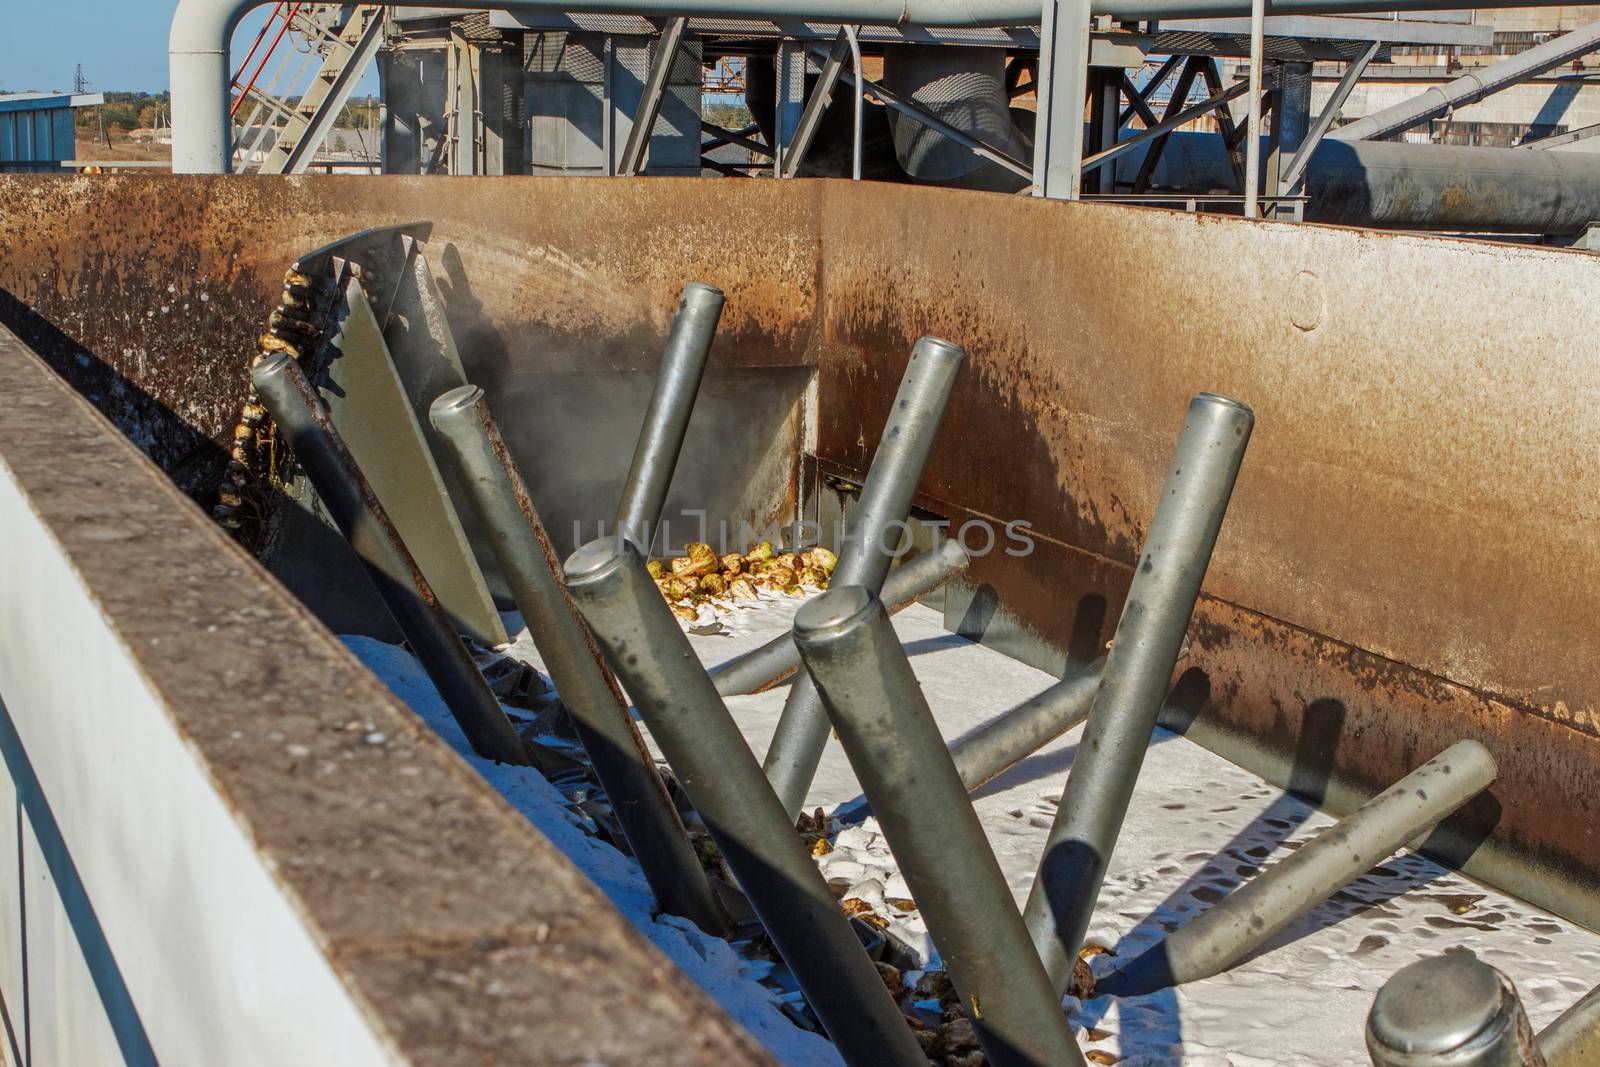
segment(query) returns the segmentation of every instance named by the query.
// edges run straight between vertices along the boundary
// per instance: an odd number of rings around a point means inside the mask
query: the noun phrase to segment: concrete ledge
[[[0,991],[12,1021],[34,987],[31,1035],[12,1025],[13,1057],[38,1064],[105,1062],[226,1063],[767,1064],[767,1054],[609,907],[605,897],[381,685],[104,419],[8,332],[0,329],[0,522],[8,544],[0,562],[0,695],[14,742],[4,749],[30,849],[6,849],[0,876],[23,880],[47,909],[22,921],[9,885],[0,936]],[[54,853],[35,823],[46,809],[59,832]]]

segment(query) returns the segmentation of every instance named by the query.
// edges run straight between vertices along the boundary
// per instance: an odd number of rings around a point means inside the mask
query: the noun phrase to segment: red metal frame
[[[255,84],[266,64],[287,31],[302,4],[298,2],[278,1],[246,55],[240,63],[230,83],[230,94],[237,88],[239,93],[230,102],[230,117],[236,113]],[[281,19],[281,23],[271,41],[267,46],[254,70],[241,86],[241,78],[276,20]]]

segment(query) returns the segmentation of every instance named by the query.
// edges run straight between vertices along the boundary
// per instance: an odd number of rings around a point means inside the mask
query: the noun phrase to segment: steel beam
[[[1033,191],[1036,196],[1054,199],[1078,199],[1081,193],[1084,140],[1083,113],[1089,57],[1091,18],[1089,0],[1043,0],[1038,75]]]
[[[1366,1022],[1366,1044],[1374,1067],[1547,1067],[1513,984],[1496,969],[1470,955],[1454,954],[1423,959],[1396,972],[1378,992]]]
[[[991,1064],[997,1067],[1085,1064],[1056,992],[1029,939],[1029,934],[883,604],[867,588],[838,585],[801,608],[795,619],[794,639],[881,828]]]
[[[1134,136],[1090,157],[1083,162],[1083,171],[1087,173],[1109,163],[1133,149],[1151,141],[1165,142],[1165,137],[1175,129],[1194,118],[1204,114],[1244,93],[1246,87],[1240,83],[1217,96],[1213,96],[1195,105],[1172,114],[1169,106],[1168,116],[1155,126],[1140,132]],[[1148,161],[1155,157],[1161,147],[1160,143],[1151,146],[1141,170],[1148,165],[1153,172],[1154,164]]]
[[[1058,991],[1065,991],[1150,740],[1220,528],[1253,425],[1252,409],[1237,401],[1204,392],[1192,400],[1166,483],[1149,530],[1080,746],[1027,903],[1026,916],[1036,944]]]
[[[443,439],[459,483],[478,519],[560,698],[571,714],[579,738],[658,903],[664,911],[690,919],[707,932],[720,937],[730,932],[729,918],[696,855],[673,804],[632,722],[629,708],[562,584],[556,555],[522,478],[490,414],[482,389],[467,384],[440,395],[430,408],[431,422]]]
[[[879,975],[742,736],[632,544],[617,536],[592,541],[570,557],[565,568],[569,591],[715,841],[723,857],[843,1058],[852,1067],[926,1067],[927,1062]]]
[[[1227,150],[1230,166],[1233,172],[1234,187],[1243,192],[1246,158],[1243,146],[1244,127],[1233,118],[1230,104],[1222,104],[1213,113],[1213,117]],[[1207,58],[1200,72],[1209,95],[1218,95],[1224,91],[1219,61],[1213,56]]]
[[[682,291],[619,504],[615,525],[617,532],[634,543],[647,556],[656,535],[725,300],[722,290],[699,283],[689,283]]]
[[[1379,50],[1380,42],[1372,41],[1362,54],[1347,65],[1339,81],[1282,175],[1282,193],[1293,195],[1303,180],[1311,155],[1338,119],[1350,94]]]
[[[832,584],[862,586],[875,594],[882,589],[924,466],[931,451],[960,366],[967,355],[961,348],[937,338],[923,337],[915,343],[855,510],[847,523]],[[790,690],[763,766],[791,822],[801,811],[827,742],[830,726],[813,684],[802,675]]]
[[[819,77],[806,102],[783,158],[781,176],[791,178],[796,176],[821,124],[845,64],[851,55],[851,42],[846,29],[842,27],[826,58],[822,63]]]
[[[1262,100],[1265,0],[1251,0],[1250,15],[1250,49],[1248,67],[1248,91],[1249,95],[1246,128],[1244,195],[1243,213],[1246,218],[1257,218],[1259,214],[1260,154],[1260,135],[1262,120]]]
[[[1138,145],[1149,142],[1150,146],[1137,172],[1131,191],[1139,195],[1147,191],[1155,168],[1168,142],[1170,131],[1193,116],[1184,114],[1193,83],[1204,61],[1201,57],[1190,56],[1185,62],[1163,115],[1163,122],[1142,132],[1122,145],[1114,146],[1112,151],[1119,155]],[[1113,154],[1098,161],[1105,162],[1117,157]],[[1227,102],[1219,96],[1212,99],[1219,100],[1218,107]]]
[[[667,20],[658,39],[656,49],[616,172],[622,176],[636,176],[643,171],[647,163],[649,144],[681,45],[687,23],[685,17],[675,17]]]
[[[946,539],[935,548],[893,571],[884,582],[882,594],[891,614],[902,610],[964,571],[970,565],[970,556],[957,539]],[[759,692],[782,681],[799,668],[800,658],[790,633],[786,632],[763,645],[721,665],[710,672],[719,694],[725,696]]]
[[[1157,990],[1207,978],[1231,968],[1293,922],[1405,845],[1423,838],[1434,826],[1488,787],[1498,774],[1495,761],[1481,744],[1468,740],[1453,745],[1197,917],[1096,986],[1096,992],[1122,997],[1146,995]]]
[[[315,488],[330,517],[352,545],[406,641],[478,755],[501,763],[530,763],[525,745],[486,683],[471,656],[329,418],[322,401],[294,360],[280,352],[261,359],[251,368],[251,380]]]
[[[850,83],[856,90],[874,98],[884,105],[911,118],[972,151],[979,156],[993,161],[1022,177],[1032,180],[1033,172],[1025,162],[948,124],[910,101],[906,100],[880,84],[863,77],[858,79],[854,74],[841,72],[840,77]],[[809,52],[821,59],[829,54],[817,48],[808,48]]]
[[[1179,53],[1167,57],[1142,89],[1135,85],[1124,68],[1123,75],[1124,92],[1130,104],[1119,116],[1118,127],[1125,126],[1136,114],[1146,122],[1147,127],[1156,125],[1158,120],[1149,106],[1149,100],[1156,89],[1186,57]]]

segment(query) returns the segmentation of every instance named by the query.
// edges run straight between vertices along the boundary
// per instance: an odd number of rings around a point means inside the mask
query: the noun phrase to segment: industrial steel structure
[[[582,0],[448,0],[423,10],[278,2],[245,55],[230,55],[234,29],[261,0],[178,0],[170,34],[175,176],[0,177],[0,803],[0,1059],[32,1063],[341,1062],[770,1063],[774,1059],[640,934],[724,960],[726,980],[762,988],[771,1019],[858,1067],[1082,1067],[1081,1004],[1193,988],[1282,947],[1277,938],[1402,850],[1600,932],[1600,665],[1589,646],[1600,581],[1600,405],[1592,366],[1600,260],[1577,249],[1600,218],[1600,160],[1584,130],[1530,122],[1493,144],[1420,143],[1452,114],[1538,77],[1586,77],[1600,22],[1586,18],[1357,118],[1352,101],[1393,57],[1507,46],[1486,23],[1419,16],[1428,0],[1138,0]],[[1330,816],[1123,955],[1089,944],[1161,743],[1203,748]],[[1471,924],[1444,922],[1449,952],[1371,979],[1364,1042],[1375,1067],[1572,1067],[1598,1055],[1600,990],[1524,1006],[1512,979],[1469,953]],[[963,736],[942,733],[934,699],[973,702],[986,679],[924,675],[894,626],[910,617],[970,652],[1046,671]],[[742,573],[785,596],[829,586],[719,666],[701,663],[705,600]],[[985,790],[1081,725],[1069,765],[1033,761],[1049,809],[1015,868],[983,822]],[[922,950],[820,862],[869,811],[893,866],[875,893],[924,927]],[[383,105],[360,177],[312,176],[359,78],[376,66]],[[689,518],[702,528],[779,531],[667,559]],[[763,751],[738,698],[788,684]],[[815,807],[829,774],[862,795],[831,812]],[[708,98],[737,92],[750,120],[709,119]],[[398,663],[390,695],[350,659]],[[1029,532],[1026,551],[995,551],[994,526]],[[918,1002],[911,970],[943,990]]]

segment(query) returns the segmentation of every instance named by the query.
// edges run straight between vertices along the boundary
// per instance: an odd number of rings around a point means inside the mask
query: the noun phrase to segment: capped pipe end
[[[1392,1062],[1382,1055],[1388,1053],[1407,1057],[1451,1053],[1474,1041],[1497,1023],[1505,1012],[1506,993],[1501,976],[1494,968],[1469,955],[1446,955],[1417,961],[1395,973],[1377,994],[1367,1021],[1367,1041],[1377,1063]]]
[[[1224,395],[1210,392],[1199,392],[1191,402],[1191,406],[1205,405],[1210,406],[1217,406],[1235,410],[1253,419],[1254,415],[1253,409],[1246,403]]]
[[[924,334],[913,346],[911,358],[916,359],[922,356],[929,356],[943,361],[958,362],[963,361],[967,354],[963,348],[943,339]]]
[[[794,635],[797,641],[810,642],[824,641],[847,633],[869,621],[875,610],[882,611],[879,600],[867,589],[853,584],[831,588],[808,602],[797,612],[794,622]]]
[[[269,380],[283,374],[293,362],[292,358],[283,352],[273,352],[258,359],[251,365],[250,372],[252,379],[256,381]]]
[[[570,555],[564,564],[564,573],[569,586],[598,583],[619,572],[638,553],[624,537],[612,535],[595,539],[585,544]]]
[[[721,289],[704,283],[696,282],[686,283],[679,300],[686,301],[692,300],[701,301],[715,301],[720,302],[725,300],[725,294]]]
[[[446,416],[473,408],[484,395],[484,390],[478,386],[469,384],[453,388],[439,395],[430,405],[430,417],[439,416]]]

